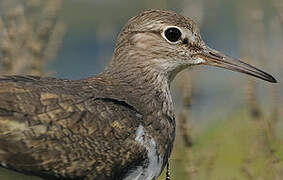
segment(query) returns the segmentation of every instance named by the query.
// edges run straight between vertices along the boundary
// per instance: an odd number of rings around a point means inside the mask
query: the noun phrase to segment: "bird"
[[[174,110],[170,90],[170,84],[179,72],[191,66],[204,65],[209,65],[244,73],[272,83],[276,83],[276,79],[267,73],[238,59],[230,57],[207,46],[201,36],[199,28],[193,20],[172,11],[151,9],[143,11],[128,21],[118,36],[113,55],[105,69],[99,74],[78,80],[73,80],[26,75],[19,75],[1,76],[0,81],[0,161],[1,167],[9,169],[29,175],[37,176],[47,180],[63,179],[67,180],[75,179],[90,180],[94,179],[105,180],[111,179],[118,180],[152,180],[157,179],[168,163],[173,148],[176,126]]]

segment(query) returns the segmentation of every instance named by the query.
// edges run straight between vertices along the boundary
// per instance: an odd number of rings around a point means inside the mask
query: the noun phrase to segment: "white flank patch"
[[[156,151],[157,147],[156,148],[156,143],[152,137],[148,136],[144,130],[143,126],[141,125],[140,124],[136,132],[136,136],[135,140],[146,148],[148,152],[147,154],[148,156],[148,163],[147,167],[139,166],[128,174],[126,178],[123,180],[148,180],[157,179],[157,178],[161,172],[162,163],[162,159],[158,156]]]

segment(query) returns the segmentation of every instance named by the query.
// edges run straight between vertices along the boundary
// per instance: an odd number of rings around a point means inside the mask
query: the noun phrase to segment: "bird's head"
[[[117,42],[113,60],[112,60],[111,64],[126,67],[144,68],[153,69],[168,76],[171,80],[178,72],[187,67],[193,65],[198,65],[202,64],[215,66],[232,70],[251,75],[270,82],[276,82],[276,80],[270,75],[256,68],[237,59],[232,58],[208,47],[202,39],[200,33],[199,29],[195,23],[191,19],[170,11],[152,10],[142,12],[142,13],[130,19],[119,35]]]

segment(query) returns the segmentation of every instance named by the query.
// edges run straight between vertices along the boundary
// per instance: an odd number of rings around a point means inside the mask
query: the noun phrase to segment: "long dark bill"
[[[206,47],[203,51],[193,56],[201,59],[205,62],[202,64],[215,66],[227,69],[238,72],[244,73],[261,79],[270,82],[275,83],[277,82],[275,78],[269,74],[240,60],[227,56],[213,49]]]

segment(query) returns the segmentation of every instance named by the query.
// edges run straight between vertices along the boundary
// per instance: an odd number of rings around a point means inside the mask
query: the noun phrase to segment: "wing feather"
[[[137,113],[131,106],[124,102],[112,101],[108,99],[98,98],[93,95],[83,97],[79,95],[78,85],[69,81],[67,86],[63,86],[67,80],[49,79],[42,79],[38,77],[28,76],[13,76],[0,79],[0,162],[8,168],[27,173],[37,175],[44,177],[59,177],[74,178],[87,176],[96,179],[107,179],[113,177],[122,177],[125,169],[142,162],[146,157],[146,149],[137,143],[134,136],[138,126]]]

